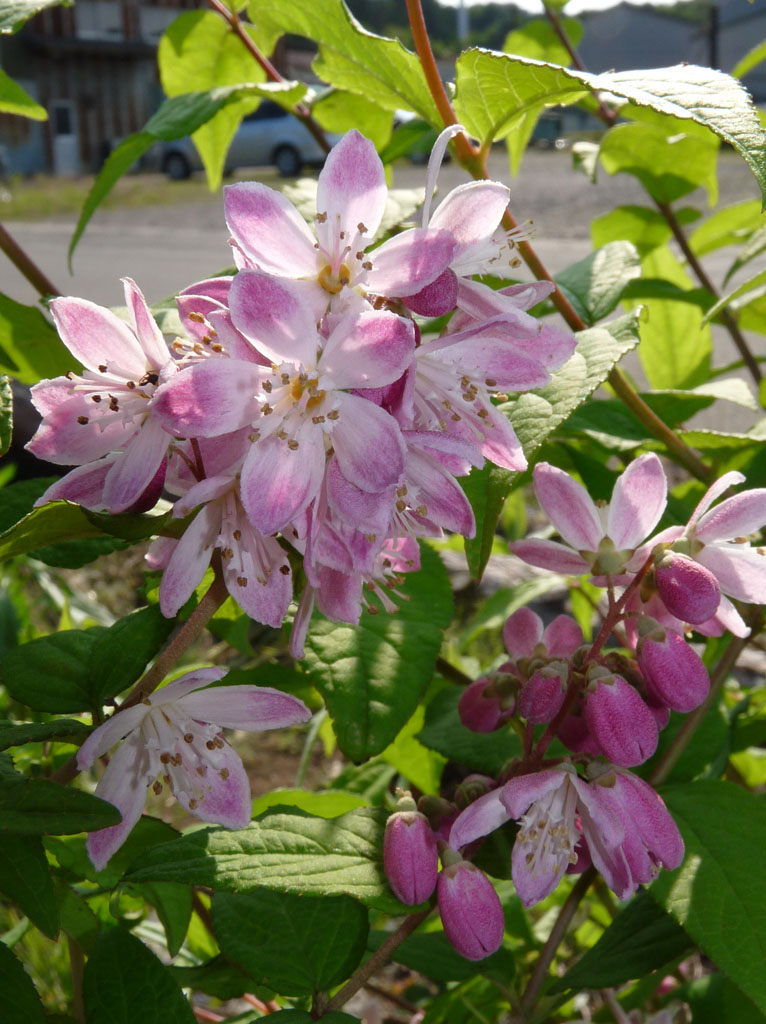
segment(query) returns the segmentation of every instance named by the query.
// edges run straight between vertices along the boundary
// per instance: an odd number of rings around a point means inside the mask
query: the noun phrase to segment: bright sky
[[[570,0],[563,13],[574,16],[584,11],[591,11],[600,10],[614,6],[622,0]],[[533,14],[543,14],[543,6],[541,0],[511,0],[517,6]],[[461,0],[439,0],[443,5],[456,7]],[[475,3],[481,3],[492,2],[492,0],[465,0],[466,6],[470,7]],[[658,5],[671,4],[676,0],[653,0]],[[641,5],[641,0],[630,0],[634,4]],[[502,2],[502,0],[494,0],[494,2]],[[653,1],[645,0],[646,4]]]

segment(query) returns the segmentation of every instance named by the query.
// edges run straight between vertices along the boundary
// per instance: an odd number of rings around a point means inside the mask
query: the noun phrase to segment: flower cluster
[[[516,263],[515,239],[500,227],[509,191],[496,181],[471,182],[454,189],[430,216],[430,195],[421,225],[377,242],[387,196],[383,165],[370,142],[353,130],[332,150],[319,177],[313,230],[284,196],[260,183],[240,183],[226,189],[225,212],[238,272],[191,286],[177,300],[187,337],[166,343],[135,283],[125,280],[128,321],[83,299],[57,298],[50,306],[62,339],[84,368],[80,374],[41,382],[32,394],[44,421],[28,447],[43,459],[74,468],[45,493],[42,501],[64,498],[94,509],[118,512],[150,509],[163,489],[175,496],[174,516],[192,517],[180,539],[163,538],[152,548],[150,563],[163,571],[159,606],[170,617],[186,602],[217,550],[231,595],[252,618],[275,627],[282,622],[292,597],[291,546],[301,558],[307,580],[293,628],[292,651],[300,656],[313,605],[334,620],[358,622],[368,587],[389,607],[400,573],[417,567],[417,536],[438,536],[444,528],[471,536],[475,528],[473,512],[457,480],[486,459],[512,470],[527,464],[511,425],[491,401],[496,394],[543,386],[574,351],[574,336],[525,312],[551,292],[550,282],[516,285],[497,291],[470,278],[481,271],[504,277]],[[430,328],[429,318],[453,314],[440,335]],[[428,180],[433,181],[447,135],[436,148]]]
[[[534,492],[563,541],[530,538],[512,543],[511,550],[530,563],[569,574],[586,574],[607,592],[602,626],[592,644],[586,644],[579,625],[565,614],[546,625],[529,607],[510,615],[502,631],[508,658],[499,668],[466,687],[457,707],[464,726],[483,733],[503,728],[514,717],[525,739],[522,757],[508,765],[498,778],[468,777],[452,802],[423,798],[406,830],[393,817],[385,867],[395,893],[407,903],[418,903],[436,891],[446,933],[457,950],[470,959],[479,959],[497,950],[502,938],[502,912],[490,882],[469,860],[484,837],[511,820],[519,823],[511,858],[511,877],[525,907],[550,895],[565,873],[580,873],[593,865],[621,900],[654,879],[661,866],[673,870],[685,855],[682,838],[662,800],[649,783],[631,771],[652,757],[671,712],[689,712],[703,704],[711,687],[705,665],[686,638],[690,627],[715,636],[725,627],[742,636],[746,626],[728,597],[762,603],[766,598],[766,550],[751,546],[748,536],[766,524],[766,489],[747,490],[714,505],[728,487],[745,479],[729,472],[706,492],[686,526],[666,529],[647,540],[659,523],[667,504],[667,482],[660,460],[651,453],[637,458],[617,480],[610,503],[595,504],[580,483],[561,470],[542,462],[534,470]],[[545,758],[554,738],[570,750],[566,757]],[[401,864],[412,855],[410,874],[402,882]],[[437,883],[437,845],[443,867]],[[605,646],[613,635],[621,646]]]

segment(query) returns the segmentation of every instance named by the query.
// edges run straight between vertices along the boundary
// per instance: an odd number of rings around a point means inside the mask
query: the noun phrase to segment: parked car
[[[263,100],[255,112],[244,118],[232,141],[227,155],[225,168],[229,172],[241,167],[273,164],[283,177],[297,176],[303,165],[321,165],[326,154],[305,126],[291,114],[272,101]],[[164,144],[161,160],[161,169],[173,180],[185,180],[193,171],[202,169],[202,162],[191,138],[187,137]],[[328,140],[333,144],[340,140],[340,136],[328,134]]]

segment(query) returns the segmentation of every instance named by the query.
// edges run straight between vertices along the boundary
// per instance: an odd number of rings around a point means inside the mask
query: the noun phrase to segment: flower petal
[[[382,409],[371,402],[350,394],[339,394],[339,417],[332,430],[332,440],[339,467],[348,481],[365,491],[379,492],[398,482],[404,470],[406,450],[403,437],[395,419]]]
[[[596,551],[603,536],[603,528],[598,510],[583,486],[562,470],[547,463],[539,463],[534,470],[533,481],[535,493],[541,506],[563,539],[578,551]]]
[[[97,758],[103,755],[138,726],[147,713],[147,709],[143,704],[138,704],[115,713],[91,733],[79,749],[77,756],[77,766],[82,771],[90,768]]]
[[[317,255],[314,246],[314,238],[304,220],[292,203],[279,192],[257,182],[243,182],[224,188],[224,206],[227,225],[237,245],[255,267],[268,273],[288,277],[311,277],[317,273]]]
[[[300,433],[299,447],[295,450],[289,449],[286,444],[274,436],[266,437],[254,444],[243,465],[240,484],[243,507],[252,525],[266,535],[276,533],[304,511],[319,491],[325,467],[325,453],[322,432],[305,430]]]
[[[695,509],[689,521],[690,525],[696,523],[717,499],[730,487],[745,481],[745,476],[738,471],[729,471],[711,485],[705,493]]]
[[[65,345],[80,363],[89,370],[98,371],[99,365],[107,365],[110,372],[126,378],[138,379],[147,369],[146,356],[134,334],[127,325],[109,310],[87,300],[73,297],[64,297],[51,300],[50,309],[57,329]]]
[[[172,619],[186,602],[202,579],[211,559],[213,546],[217,537],[220,526],[220,512],[208,505],[202,508],[186,529],[175,547],[162,576],[159,591],[160,608],[164,616]]]
[[[196,772],[196,765],[192,766],[184,759],[183,767],[185,774],[190,776],[189,792],[179,788],[175,792],[179,803],[189,812],[202,820],[222,825],[228,828],[238,829],[246,827],[250,822],[252,810],[252,801],[249,781],[240,757],[224,739],[223,747],[216,751],[217,767],[208,766],[206,774],[201,778]],[[205,792],[192,808],[190,793],[198,789],[200,784]]]
[[[512,778],[499,790],[503,804],[506,808],[511,818],[518,819],[528,810],[531,805],[551,791],[568,784],[568,777],[576,775],[573,770],[569,770],[552,768]]]
[[[48,488],[34,504],[40,506],[52,501],[65,500],[96,510],[104,509],[103,490],[105,478],[117,456],[108,456],[93,463],[88,463],[67,473]]]
[[[582,631],[579,625],[568,615],[559,615],[546,627],[542,638],[550,657],[570,658],[574,653],[584,642]]]
[[[125,841],[141,815],[146,800],[148,759],[140,733],[135,733],[124,741],[115,753],[96,788],[96,795],[114,805],[122,815],[122,821],[118,824],[89,834],[86,842],[87,854],[97,870],[102,870],[116,851]]]
[[[252,270],[242,270],[235,277],[230,289],[229,297],[232,322],[268,359],[276,363],[285,361],[310,367],[315,365],[319,340],[316,327],[317,313],[305,299],[305,293],[292,283]]]
[[[318,363],[319,373],[329,375],[337,389],[375,388],[390,384],[397,380],[410,365],[415,349],[414,327],[412,321],[392,313],[371,311],[363,313],[354,313],[342,319],[332,332],[326,342]]]
[[[510,544],[509,549],[524,561],[535,566],[568,575],[581,575],[590,571],[590,565],[578,554],[569,547],[556,542],[540,539],[531,538],[525,540],[517,541]]]
[[[251,685],[233,685],[197,690],[179,699],[178,703],[188,715],[197,720],[214,724],[224,728],[257,731],[286,727],[307,722],[312,714],[300,699],[274,688]]]
[[[461,185],[451,190],[430,218],[429,226],[449,231],[457,244],[456,256],[473,245],[490,240],[499,225],[508,204],[510,189],[496,181],[478,181]]]
[[[766,522],[766,489],[760,488],[746,491],[728,498],[702,516],[698,521],[694,533],[696,539],[706,544],[718,540],[726,540],[748,535],[760,529]]]
[[[722,591],[736,600],[761,604],[766,603],[766,555],[761,554],[747,544],[718,542],[704,546],[697,556],[697,561],[711,572],[715,576]]]
[[[393,237],[367,255],[372,267],[367,276],[367,289],[377,294],[394,297],[411,295],[435,281],[447,268],[455,252],[455,244],[451,234],[445,231],[435,231],[431,229],[412,228]]]
[[[171,438],[158,422],[149,417],[144,423],[127,445],[121,456],[115,460],[105,479],[103,495],[104,506],[112,513],[118,513],[130,509],[144,493],[154,479],[167,451]]]
[[[536,647],[541,641],[543,637],[543,621],[537,614],[527,607],[522,607],[508,617],[503,627],[503,640],[507,651],[514,659],[530,657]]]
[[[449,844],[452,849],[459,850],[481,837],[486,836],[500,827],[512,817],[501,798],[500,790],[493,790],[473,802],[460,813],[452,825],[449,836]]]
[[[342,230],[352,237],[360,229],[357,225],[364,224],[364,233],[371,239],[378,229],[385,207],[387,192],[383,165],[372,143],[353,129],[348,132],[330,152],[319,175],[317,193],[317,209],[320,214],[327,214],[326,218],[318,227],[318,236],[325,249],[331,252],[335,234]]]
[[[183,370],[155,392],[151,408],[152,415],[168,431],[175,434],[198,437],[212,437],[237,430],[252,423],[259,413],[255,396],[260,387],[261,372],[256,365],[244,361],[223,359],[209,359]]]
[[[125,424],[119,419],[112,420],[101,427],[99,414],[94,412],[94,405],[87,402],[85,396],[78,394],[58,404],[46,414],[36,433],[25,447],[37,457],[58,465],[71,466],[91,462],[125,445],[138,429],[134,423]]]
[[[654,453],[646,453],[631,463],[618,479],[614,488],[608,511],[607,533],[618,550],[634,549],[646,538],[657,525],[667,503],[667,482],[661,462]]]
[[[171,358],[168,347],[158,326],[152,315],[141,291],[132,279],[127,277],[122,279],[126,301],[137,339],[145,355],[147,363],[155,370],[160,370]]]

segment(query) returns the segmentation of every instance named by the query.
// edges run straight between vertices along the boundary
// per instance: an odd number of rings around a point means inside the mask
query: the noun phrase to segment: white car
[[[304,165],[322,165],[326,153],[301,121],[272,101],[264,99],[255,112],[244,118],[229,147],[225,165],[227,172],[243,167],[273,164],[283,177],[296,176]],[[193,171],[202,169],[202,162],[191,138],[187,137],[163,145],[160,168],[173,180],[185,180]],[[328,134],[328,141],[333,145],[339,141],[340,135]]]

